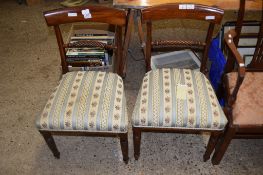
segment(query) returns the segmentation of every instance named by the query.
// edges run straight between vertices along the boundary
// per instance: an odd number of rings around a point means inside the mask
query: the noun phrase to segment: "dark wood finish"
[[[220,134],[221,133],[217,133],[213,132],[212,134],[211,132],[211,135],[209,139],[205,154],[204,153],[203,160],[206,161],[210,159],[210,156],[214,150],[216,144],[219,138]]]
[[[263,125],[251,125],[245,124],[239,125],[233,123],[233,114],[232,112],[235,106],[236,98],[243,81],[246,76],[246,71],[258,71],[263,72],[263,38],[262,40],[263,32],[263,11],[262,14],[262,19],[260,29],[258,35],[258,40],[254,55],[251,63],[245,68],[243,60],[236,47],[236,41],[240,39],[235,37],[240,37],[240,26],[242,26],[243,19],[238,19],[242,21],[238,25],[236,29],[231,30],[226,34],[224,38],[226,46],[229,51],[231,56],[227,59],[234,59],[230,61],[227,61],[227,65],[225,73],[233,71],[237,71],[238,75],[236,83],[233,92],[230,91],[230,87],[226,77],[224,79],[224,86],[226,99],[226,103],[225,112],[227,116],[229,122],[224,133],[217,143],[215,147],[215,152],[212,159],[212,163],[215,165],[219,164],[223,157],[232,139],[246,138],[261,139],[263,138]],[[243,3],[243,7],[241,7],[240,13],[244,13],[244,9],[243,9],[245,1],[241,0],[241,3]],[[237,68],[237,70],[233,70],[233,62],[233,60]],[[248,100],[247,103],[251,103]],[[251,117],[250,115],[246,117]]]
[[[167,4],[155,6],[144,9],[141,10],[141,16],[142,20],[141,20],[143,24],[146,23],[147,36],[146,37],[146,52],[145,56],[146,68],[148,72],[151,68],[150,69],[151,56],[151,52],[152,48],[157,48],[168,47],[177,49],[188,48],[193,48],[200,47],[203,51],[203,57],[201,63],[200,71],[206,74],[207,72],[207,65],[208,51],[212,38],[214,28],[215,24],[220,24],[224,13],[223,10],[216,8],[198,4],[194,4],[194,9],[180,9],[181,4],[177,3],[175,4]],[[192,40],[188,41],[164,40],[156,41],[152,41],[152,21],[162,20],[166,20],[169,19],[189,19],[201,21],[205,21],[209,23],[209,26],[205,42]],[[140,36],[141,38],[144,36]]]
[[[118,133],[102,132],[98,132],[80,131],[74,131],[76,130],[68,131],[57,131],[39,130],[39,131],[44,138],[48,146],[52,152],[55,157],[59,159],[60,157],[60,153],[57,148],[55,142],[53,138],[53,135],[66,136],[80,136],[99,137],[116,137],[120,139],[120,141],[123,157],[123,161],[127,164],[129,159],[128,156],[128,136],[127,132],[125,133]]]
[[[239,40],[241,33],[242,26],[245,12],[245,8],[246,0],[240,0],[239,8],[237,18],[236,24],[235,28],[236,36],[234,39],[234,42],[237,47]],[[231,56],[234,56],[230,53],[228,53],[227,56],[228,60],[227,61],[228,63],[226,64],[226,68],[225,68],[227,72],[229,72],[233,70],[235,65],[235,59]]]
[[[134,156],[137,161],[140,155],[140,151],[141,139],[141,131],[140,127],[139,129],[135,127],[133,127],[133,134],[134,150]]]
[[[130,42],[129,43],[131,36],[131,35],[134,29],[134,18],[135,10],[131,9],[129,11],[128,9],[127,20],[127,24],[125,32],[125,41],[123,45],[123,50],[122,57],[121,61],[122,59],[120,66],[120,70],[124,70],[122,72],[122,76],[124,77],[126,76],[127,66],[127,57],[128,49]]]
[[[82,22],[97,22],[104,23],[121,26],[125,26],[126,24],[126,14],[124,10],[121,10],[108,7],[100,6],[82,6],[78,7],[75,7],[59,9],[44,12],[44,16],[46,20],[48,26],[52,26],[69,23]],[[82,14],[82,10],[87,10],[85,9],[89,9],[90,12],[92,17],[90,18],[85,19],[83,15]],[[77,13],[77,16],[71,17],[68,16],[68,13]]]
[[[152,42],[152,23],[151,21],[147,21],[146,26],[147,33],[146,34],[146,55],[145,59],[146,65],[146,69],[147,71],[151,70],[151,66],[150,68],[151,62],[151,58]]]
[[[263,68],[263,13],[262,16],[262,20],[260,30],[257,38],[258,38],[257,44],[254,55],[253,56],[252,62],[248,65],[248,69],[253,69],[262,70]]]
[[[194,9],[179,9],[180,3],[176,3],[172,4],[165,4],[142,9],[142,22],[149,21],[147,20],[153,21],[157,20],[178,19],[193,19],[205,21],[209,21],[211,23],[220,24],[224,13],[221,9],[203,5],[198,4],[194,4]],[[208,16],[213,16],[216,18],[208,20],[205,18]]]
[[[128,134],[126,133],[124,134],[119,134],[120,138],[120,141],[123,158],[123,161],[127,164],[129,159],[128,156]]]
[[[100,6],[80,6],[82,7],[77,7],[58,9],[44,12],[45,19],[48,26],[53,26],[55,31],[56,36],[61,58],[62,73],[64,74],[68,72],[68,67],[69,63],[66,60],[66,49],[74,47],[93,47],[99,46],[109,50],[113,49],[115,53],[116,65],[113,65],[114,69],[113,72],[117,73],[124,78],[125,74],[124,69],[126,65],[126,57],[128,49],[131,32],[130,28],[131,28],[133,24],[132,19],[127,18],[126,11],[123,10]],[[74,44],[64,43],[62,35],[59,26],[62,24],[73,23],[77,22],[92,22],[105,23],[110,25],[114,25],[116,30],[115,29],[116,42],[112,45],[107,45],[97,42],[96,44],[94,41],[80,42]],[[89,10],[91,14],[91,18],[83,18],[82,10],[90,9]],[[125,28],[129,28],[123,37],[122,31]],[[68,16],[69,13],[73,13],[78,14],[75,16]],[[77,66],[80,64],[75,64],[71,66]],[[131,13],[134,14],[133,10]]]
[[[53,137],[50,132],[44,132],[40,131],[41,135],[45,138],[44,139],[46,142],[48,146],[52,152],[55,158],[56,157],[58,160],[60,157],[60,153],[57,148],[54,140]]]
[[[241,32],[243,22],[245,9],[245,1],[247,0],[240,0],[239,9],[237,19],[235,30],[237,34],[238,35],[234,38],[234,42],[237,47],[239,40]]]
[[[146,50],[145,46],[146,44],[144,40],[145,36],[144,36],[142,24],[141,20],[141,16],[140,11],[137,11],[138,15],[137,18],[138,32],[139,37],[141,45],[141,46],[143,50],[144,58],[146,55]]]

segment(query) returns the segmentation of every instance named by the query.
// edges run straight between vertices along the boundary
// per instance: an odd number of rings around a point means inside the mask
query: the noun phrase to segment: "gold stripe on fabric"
[[[118,79],[117,82],[116,90],[115,94],[114,105],[112,121],[112,130],[115,131],[119,131],[120,129],[121,117],[123,117],[122,115],[122,111],[124,106],[122,105],[123,103],[123,96],[125,95],[124,93],[124,89],[122,81],[120,81],[116,75],[115,79],[116,78]]]
[[[89,112],[88,110],[89,122],[89,129],[92,130],[96,130],[96,123],[98,115],[99,100],[102,92],[102,87],[105,75],[105,72],[99,72],[95,80],[94,86],[92,90],[92,96],[90,101]]]
[[[78,72],[77,75],[73,81],[73,83],[71,89],[67,92],[70,92],[67,103],[66,108],[63,114],[60,114],[64,116],[64,129],[73,129],[73,124],[72,120],[73,116],[73,111],[75,107],[76,103],[77,95],[78,95],[78,91],[82,81],[84,73],[80,72]]]
[[[48,117],[51,111],[51,107],[53,106],[54,100],[56,98],[54,98],[58,90],[59,84],[53,91],[48,100],[48,102],[47,102],[41,115],[40,122],[39,121],[40,125],[40,128],[46,128],[50,127],[48,125],[49,121],[49,117]]]
[[[200,128],[207,128],[208,124],[208,116],[207,101],[206,96],[204,92],[204,88],[206,88],[207,87],[203,87],[202,76],[201,78],[202,74],[199,72],[194,72],[195,77],[196,81],[197,88],[199,96],[200,108]]]
[[[67,94],[68,96],[70,91],[69,89],[68,89],[73,82],[71,81],[74,81],[76,73],[75,72],[73,73],[69,72],[71,73],[67,73],[63,78],[65,78],[65,80],[63,84],[61,84],[61,88],[57,95],[59,95],[58,96],[52,116],[53,121],[52,122],[53,129],[60,129],[60,117],[64,117],[62,113],[61,115],[62,109],[64,106]],[[64,119],[65,121],[65,118]]]
[[[185,81],[185,85],[187,93],[187,106],[188,114],[187,127],[190,128],[194,128],[196,125],[196,102],[194,89],[193,84],[193,78],[190,70],[184,69]]]
[[[104,83],[105,83],[105,89],[103,93],[103,100],[102,105],[103,103],[101,114],[100,126],[100,130],[108,130],[108,119],[109,115],[110,107],[111,98],[114,98],[111,93],[113,89],[113,81],[114,75],[110,73],[109,72],[107,79]]]
[[[141,92],[141,98],[139,112],[139,117],[140,115],[139,121],[140,125],[145,126],[148,122],[148,99],[150,98],[151,94],[149,94],[149,77],[151,73],[151,72],[147,74],[146,74],[143,80]]]
[[[152,72],[153,74],[152,78],[153,77],[152,81],[153,83],[152,92],[151,96],[153,96],[152,103],[152,108],[153,112],[152,117],[152,126],[159,126],[160,107],[160,94],[159,79],[158,81],[160,74],[159,76],[159,71],[154,71]]]
[[[219,128],[220,126],[220,117],[219,106],[217,100],[217,98],[210,83],[208,79],[205,80],[206,84],[209,97],[209,103],[211,107],[212,111],[211,122],[211,128]]]
[[[163,83],[163,99],[162,99],[164,106],[163,127],[164,126],[171,126],[172,118],[172,103],[171,96],[172,98],[171,89],[171,82],[170,69],[163,69],[163,78],[164,76]]]
[[[86,107],[89,99],[88,98],[89,94],[92,93],[91,90],[91,84],[94,74],[94,72],[92,71],[88,72],[85,72],[85,74],[87,74],[86,80],[84,83],[83,81],[82,94],[79,100],[79,103],[77,111],[78,112],[77,114],[78,118],[77,122],[76,127],[77,130],[81,130],[84,129],[84,120]]]
[[[184,113],[184,100],[177,98],[176,97],[177,104],[177,115],[176,126],[179,127],[183,127]],[[179,80],[177,85],[176,88],[176,95],[177,97],[178,91],[178,90],[177,86],[180,85],[184,85],[183,81],[182,70],[178,70],[180,71],[179,74],[178,80]]]
[[[174,116],[175,114],[172,125],[174,126],[178,125],[176,124],[178,117],[178,108],[177,110],[178,101],[176,96],[177,92],[177,85],[179,84],[180,80],[180,70],[178,69],[173,69],[173,74],[171,78],[173,78],[173,81],[171,83],[173,82],[174,83],[170,85],[174,87],[173,90],[175,91],[171,93],[173,94],[172,98],[173,104]]]

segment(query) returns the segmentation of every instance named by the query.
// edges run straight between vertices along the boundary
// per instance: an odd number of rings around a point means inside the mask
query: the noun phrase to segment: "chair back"
[[[263,69],[263,11],[262,14],[262,18],[260,27],[257,39],[257,43],[253,57],[253,58],[251,62],[248,66],[247,69],[252,71],[261,71],[262,73]]]
[[[146,23],[146,28],[147,32],[146,37],[146,66],[149,71],[150,69],[150,65],[151,51],[153,47],[157,47],[162,48],[160,47],[189,48],[193,48],[200,47],[203,51],[203,58],[202,56],[200,71],[204,73],[208,73],[206,63],[207,65],[208,50],[212,39],[214,28],[216,24],[220,24],[224,13],[224,11],[220,9],[203,5],[195,4],[184,4],[175,3],[171,4],[167,4],[155,6],[144,9],[141,10],[142,18],[142,23]],[[188,19],[201,21],[205,21],[209,23],[209,25],[205,41],[197,41],[193,39],[189,41],[175,40],[168,40],[152,41],[152,21],[165,20],[169,19]]]
[[[123,46],[128,46],[129,36],[127,32],[126,33],[127,39],[125,36],[123,42],[123,28],[127,27],[126,13],[124,10],[116,9],[108,7],[98,6],[80,6],[82,7],[77,7],[58,9],[44,12],[45,19],[48,26],[53,26],[54,28],[60,53],[61,59],[62,70],[63,74],[69,71],[68,68],[68,64],[66,60],[66,48],[93,47],[101,47],[110,50],[114,50],[115,56],[114,64],[115,70],[113,71],[122,76],[124,68],[124,62],[123,57],[126,56]],[[74,23],[79,22],[104,23],[114,27],[115,33],[115,42],[111,45],[110,45],[96,41],[80,41],[72,44],[70,43],[64,43],[60,28],[60,24]],[[76,66],[84,66],[82,65],[73,65]]]
[[[259,29],[258,33],[249,33],[243,34],[245,38],[245,35],[250,36],[256,36],[257,40],[254,53],[251,61],[246,68],[246,71],[263,71],[263,12],[262,10],[261,20]],[[246,0],[240,0],[240,4],[238,14],[236,25],[234,29],[235,33],[235,37],[233,39],[235,45],[237,48],[239,40],[242,36],[242,34],[241,32],[244,21],[245,10]],[[228,54],[228,58],[226,66],[226,73],[231,72],[235,67],[235,58],[230,54],[232,53]],[[262,9],[263,11],[263,6]]]

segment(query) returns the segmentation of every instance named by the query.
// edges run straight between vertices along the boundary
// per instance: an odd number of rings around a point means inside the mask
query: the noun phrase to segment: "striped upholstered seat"
[[[125,96],[124,98],[123,81],[117,74],[109,73],[88,71],[90,72],[79,71],[81,72],[70,72],[63,75],[62,79],[50,97],[42,113],[37,120],[37,127],[41,130],[69,130],[92,131],[117,132],[127,132],[127,122],[128,124]]]
[[[145,75],[137,100],[133,115],[133,127],[171,128],[194,129],[215,130],[222,130],[227,122],[226,118],[217,100],[217,98],[210,83],[201,72],[184,69],[159,69],[149,72]]]

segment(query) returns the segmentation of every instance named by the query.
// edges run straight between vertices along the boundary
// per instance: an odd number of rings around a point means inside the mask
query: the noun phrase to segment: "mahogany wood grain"
[[[142,21],[143,23],[148,20],[155,21],[155,20],[172,19],[192,19],[206,21],[217,24],[220,24],[224,13],[224,11],[220,9],[206,6],[198,4],[194,4],[194,9],[180,9],[180,4],[178,3],[172,3],[170,4],[166,4],[155,6],[149,7],[142,10]],[[211,19],[207,19],[210,15]]]
[[[124,26],[126,25],[126,13],[124,10],[116,9],[108,7],[100,6],[82,6],[80,7],[75,7],[59,9],[44,12],[44,16],[46,20],[48,26],[52,26],[62,24],[77,22],[87,22],[85,21],[91,22],[95,22],[108,23],[108,24]],[[88,8],[91,14],[91,18],[87,18],[85,19],[82,13],[82,10],[86,10]],[[75,13],[78,15],[76,16],[71,16],[67,15],[70,13]]]

